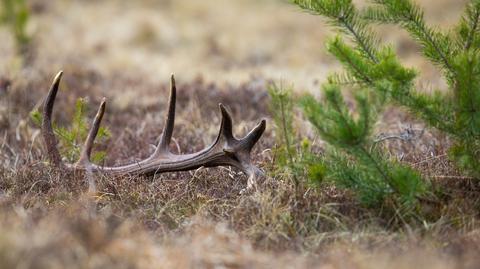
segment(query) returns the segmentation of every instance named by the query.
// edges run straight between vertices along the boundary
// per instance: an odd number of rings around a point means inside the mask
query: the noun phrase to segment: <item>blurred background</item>
[[[337,61],[326,52],[325,41],[335,35],[325,20],[302,11],[285,0],[77,0],[0,0],[1,8],[16,2],[28,12],[17,10],[20,20],[8,24],[9,11],[0,8],[0,268],[75,268],[73,264],[99,264],[88,268],[108,268],[104,264],[114,263],[110,268],[136,268],[125,261],[148,268],[159,260],[166,263],[165,267],[204,268],[250,268],[259,263],[261,268],[277,268],[276,264],[293,268],[313,268],[312,264],[302,263],[307,254],[296,251],[305,247],[322,258],[330,256],[335,268],[348,268],[352,259],[364,264],[373,261],[377,266],[350,266],[350,268],[386,268],[387,261],[393,257],[398,268],[446,268],[445,255],[433,255],[429,248],[447,249],[463,264],[471,249],[474,262],[478,260],[479,231],[477,227],[478,210],[470,184],[461,193],[463,181],[449,181],[445,187],[452,190],[452,202],[442,210],[462,213],[456,221],[441,220],[418,231],[407,229],[398,234],[373,225],[372,230],[363,230],[363,225],[370,225],[370,213],[358,208],[349,194],[329,187],[317,193],[307,191],[303,197],[305,205],[292,198],[290,183],[269,186],[267,191],[245,196],[237,195],[246,183],[229,169],[199,170],[192,172],[163,174],[154,180],[98,178],[100,194],[94,204],[83,198],[87,183],[73,174],[53,173],[43,162],[45,154],[41,145],[39,126],[33,122],[31,115],[41,104],[55,74],[60,70],[65,71],[53,118],[59,126],[71,126],[79,97],[86,97],[86,118],[91,118],[104,95],[108,98],[108,108],[103,123],[111,132],[110,140],[100,141],[95,150],[106,152],[106,163],[113,165],[129,163],[148,156],[163,126],[170,74],[175,73],[178,88],[176,125],[174,139],[179,152],[195,152],[210,144],[217,135],[220,122],[218,103],[223,102],[233,114],[235,134],[246,134],[262,117],[269,120],[267,130],[255,149],[255,162],[266,167],[274,163],[272,150],[275,143],[267,87],[269,80],[295,86],[294,90],[316,92],[328,74],[341,69]],[[420,57],[419,49],[403,30],[382,25],[376,29],[385,42],[392,44],[405,64],[418,70],[423,90],[446,88],[437,69]],[[447,31],[460,18],[466,0],[415,0],[425,9],[428,23]],[[391,109],[385,113],[377,129],[395,134],[412,127],[425,128],[404,113]],[[420,169],[445,174],[450,167],[443,153],[418,163]],[[426,134],[419,143],[422,153],[435,147],[444,148],[447,140],[442,137]],[[292,241],[292,227],[298,227],[293,216],[297,213],[307,220],[315,218],[320,224],[313,229],[313,222],[299,225],[302,235]],[[306,134],[313,133],[305,121],[299,120],[293,125]],[[365,254],[352,252],[352,246],[365,244]],[[387,245],[393,246],[388,256],[378,255]],[[409,256],[399,255],[399,249],[411,251]],[[265,254],[260,250],[293,252]],[[474,231],[460,229],[465,222]],[[413,244],[399,244],[403,239],[412,240]],[[443,241],[443,237],[450,237],[453,229],[453,241]],[[432,236],[438,239],[415,242]],[[292,214],[297,206],[306,208]],[[367,1],[354,1],[362,7]],[[470,225],[470,213],[476,217]],[[427,247],[427,251],[416,251],[420,247]]]
[[[31,12],[26,29],[32,44],[34,60],[22,67],[15,52],[15,42],[7,27],[0,27],[0,75],[12,77],[22,68],[51,75],[63,68],[66,72],[79,66],[106,76],[133,76],[152,82],[167,81],[169,73],[175,73],[178,79],[188,81],[201,77],[206,81],[234,84],[252,80],[281,80],[294,85],[301,90],[315,90],[327,75],[338,68],[338,63],[325,53],[324,41],[333,34],[322,19],[303,12],[286,1],[278,0],[154,0],[133,1],[111,0],[106,1],[26,0]],[[383,26],[380,30],[385,40],[393,44],[405,62],[422,70],[422,77],[434,86],[441,86],[436,71],[426,63],[417,59],[418,51],[408,37],[399,30],[392,31]],[[428,20],[441,28],[450,27],[452,22],[457,20],[464,6],[464,0],[420,0],[420,4],[426,8]],[[362,4],[366,1],[355,1]]]

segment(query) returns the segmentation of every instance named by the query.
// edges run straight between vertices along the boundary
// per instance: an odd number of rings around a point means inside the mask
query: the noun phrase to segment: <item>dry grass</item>
[[[82,175],[53,170],[46,165],[38,129],[29,119],[29,112],[40,103],[57,69],[65,69],[65,75],[57,101],[55,117],[59,124],[66,125],[73,114],[73,104],[78,97],[89,97],[89,116],[104,95],[109,100],[104,124],[112,131],[113,137],[99,147],[107,152],[107,164],[120,164],[148,156],[162,128],[169,72],[175,72],[178,80],[178,112],[174,137],[179,146],[172,145],[172,150],[184,152],[196,151],[211,143],[217,133],[220,120],[217,103],[222,102],[232,110],[237,135],[243,134],[262,117],[269,118],[266,84],[271,79],[281,79],[312,90],[337,64],[322,52],[322,43],[329,34],[320,19],[297,11],[294,7],[272,0],[212,1],[59,1],[31,1],[35,11],[30,30],[34,35],[36,56],[30,65],[22,67],[14,52],[8,32],[1,29],[0,62],[0,268],[341,268],[477,268],[480,263],[480,231],[478,214],[480,206],[480,182],[460,177],[445,156],[450,141],[434,131],[426,129],[400,109],[388,109],[378,127],[378,134],[400,134],[413,131],[409,141],[387,140],[382,143],[392,156],[416,167],[430,180],[440,200],[427,203],[421,208],[428,220],[423,223],[403,223],[394,213],[362,208],[350,193],[326,184],[317,189],[305,184],[297,196],[289,178],[284,175],[270,175],[260,189],[248,195],[237,195],[246,183],[246,178],[233,169],[217,168],[161,175],[154,178],[97,178],[98,193],[86,195],[87,183]],[[426,89],[443,85],[434,69],[418,59],[418,49],[399,32],[383,29],[385,39],[395,43],[404,61],[422,70]],[[425,1],[421,3],[430,7],[429,20],[444,26],[457,19],[462,6],[456,1]],[[253,152],[257,163],[269,173],[273,164],[274,133],[271,125]],[[300,118],[297,122],[306,135],[317,140]]]
[[[440,203],[428,204],[423,208],[432,221],[412,226],[391,222],[372,210],[360,207],[350,193],[338,190],[328,184],[320,188],[303,187],[301,196],[296,195],[290,180],[281,175],[268,179],[259,190],[249,195],[237,195],[245,185],[244,176],[226,168],[201,169],[196,171],[164,174],[154,178],[97,178],[98,194],[86,195],[87,185],[82,174],[72,174],[52,170],[45,164],[37,128],[28,119],[29,108],[42,97],[41,93],[27,94],[34,85],[47,89],[49,82],[43,79],[31,80],[10,87],[4,100],[16,103],[3,132],[0,178],[1,229],[0,252],[3,267],[45,268],[60,267],[136,268],[163,267],[269,267],[382,268],[388,264],[395,264],[396,268],[407,268],[419,262],[440,268],[467,268],[478,264],[478,196],[480,188],[477,181],[446,179],[434,181],[437,189],[444,194]],[[166,85],[155,85],[129,80],[113,79],[79,69],[62,86],[71,90],[69,94],[61,93],[56,107],[59,121],[65,125],[72,112],[69,104],[80,94],[95,96],[94,80],[111,85],[132,83],[148,94],[158,92],[160,105],[136,100],[127,105],[113,102],[106,117],[106,124],[114,135],[103,147],[108,151],[108,163],[129,161],[146,156],[152,150],[147,141],[154,141],[162,126],[159,108],[165,107]],[[253,125],[259,116],[268,117],[267,97],[249,83],[231,89],[195,81],[188,84],[179,84],[179,107],[188,108],[179,111],[175,136],[182,152],[197,150],[211,142],[216,132],[219,120],[215,102],[220,101],[231,107],[239,134]],[[418,160],[418,166],[426,175],[435,175],[441,172],[454,175],[451,165],[442,160],[443,151],[425,154],[426,141],[442,143],[443,138],[427,131],[424,138],[413,138],[414,148],[408,143],[387,146],[395,156],[403,153],[407,162]],[[254,153],[257,162],[268,171],[272,164],[271,150],[274,139],[269,128]],[[403,122],[412,122],[399,111],[391,111]],[[379,126],[394,132],[403,130]],[[255,93],[259,96],[255,102],[251,97]],[[193,124],[185,119],[194,119]]]

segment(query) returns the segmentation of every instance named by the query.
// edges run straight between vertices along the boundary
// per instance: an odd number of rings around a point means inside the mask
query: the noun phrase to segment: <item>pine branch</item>
[[[480,12],[480,1],[476,0],[473,0],[467,7],[466,14],[468,15],[464,19],[467,23],[469,27],[468,26],[469,29],[464,47],[467,51],[471,46],[474,40],[474,38],[479,28]]]
[[[346,128],[350,135],[348,136],[353,137],[355,137],[356,136],[351,125],[351,122],[347,120],[344,110],[340,107],[339,100],[336,98],[330,98],[329,100],[333,107],[336,111],[338,114],[341,121]],[[357,145],[357,141],[353,141],[353,145]],[[345,104],[341,104],[344,106],[345,106]]]
[[[456,107],[455,106],[456,118],[456,133],[458,133],[465,137],[480,137],[480,111],[478,108],[480,104],[480,77],[480,52],[475,50],[470,50],[460,54],[456,58],[456,64],[458,73],[457,78],[457,82],[453,88]]]
[[[362,86],[366,86],[368,85],[365,81],[357,79],[349,73],[345,72],[346,73],[340,73],[342,74],[336,73],[330,74],[327,79],[328,84],[335,84],[341,86],[348,86],[355,85]]]
[[[358,48],[365,56],[368,59],[374,63],[378,63],[378,59],[375,48],[378,46],[378,40],[369,28],[366,22],[359,16],[357,11],[351,1],[352,0],[293,0],[291,1],[301,8],[317,15],[321,15],[327,17],[330,23],[336,27],[341,31],[352,37],[352,40],[356,43]]]
[[[370,85],[373,85],[373,79],[369,77],[369,75],[364,71],[369,70],[366,68],[367,64],[362,63],[362,59],[357,53],[350,48],[338,37],[333,40],[333,41],[329,42],[328,50],[340,60],[344,64],[346,68],[353,72],[353,75],[357,77],[359,80],[364,82]]]
[[[374,49],[372,49],[373,44],[372,46],[368,40],[374,39],[373,38],[373,36],[368,36],[364,29],[362,34],[359,33],[362,32],[362,29],[355,29],[355,25],[350,21],[347,20],[343,17],[338,17],[339,22],[348,30],[362,49],[362,50],[368,57],[372,62],[377,63],[378,63],[378,59],[375,55]]]
[[[465,44],[465,48],[466,50],[470,49],[471,46],[474,38],[475,32],[477,31],[479,24],[480,14],[480,10],[476,10],[475,12],[476,12],[474,16],[475,16],[475,20],[472,23],[469,35],[468,36],[467,41]]]
[[[422,44],[424,54],[435,63],[439,64],[449,71],[451,75],[455,74],[455,70],[451,64],[448,51],[450,50],[448,43],[448,39],[440,33],[435,31],[427,26],[425,23],[423,11],[409,0],[376,0],[373,2],[380,5],[385,10],[377,12],[385,17],[380,22],[388,21],[398,23],[404,28],[416,39]],[[374,14],[374,12],[370,11],[370,15]],[[375,16],[370,16],[374,19],[375,19]]]
[[[365,164],[373,164],[378,173],[379,173],[387,184],[394,189],[394,186],[391,185],[392,180],[391,179],[380,166],[378,162],[374,158],[365,148],[361,147],[359,147],[360,150],[364,156],[366,156],[369,161]]]
[[[447,119],[441,116],[446,115],[452,115],[450,108],[445,101],[445,96],[436,96],[430,97],[413,90],[413,85],[406,84],[398,87],[393,87],[391,81],[385,80],[376,84],[376,87],[379,91],[389,93],[393,95],[393,101],[407,108],[416,115],[431,125],[439,129],[448,133],[453,129],[454,129],[451,123],[454,119]],[[442,108],[442,111],[436,108]],[[443,111],[449,111],[446,113]]]

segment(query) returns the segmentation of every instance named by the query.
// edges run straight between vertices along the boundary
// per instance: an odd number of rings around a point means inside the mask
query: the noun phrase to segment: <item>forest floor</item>
[[[31,55],[27,60],[17,57],[11,34],[4,28],[0,28],[0,142],[0,268],[478,268],[480,264],[480,181],[460,177],[445,155],[450,141],[398,109],[387,109],[377,129],[378,134],[398,134],[413,130],[413,138],[406,142],[392,141],[385,145],[392,155],[417,168],[436,186],[445,191],[442,202],[423,209],[435,220],[413,226],[380,217],[377,210],[360,207],[351,193],[326,184],[318,188],[305,183],[296,195],[292,182],[273,173],[275,137],[267,89],[268,82],[275,81],[294,85],[297,93],[307,91],[315,94],[328,74],[339,69],[339,64],[327,54],[323,44],[333,34],[323,20],[300,11],[290,4],[275,0],[87,1],[35,1],[29,2],[33,11],[28,30],[32,36]],[[60,70],[65,71],[53,116],[59,125],[68,126],[72,119],[77,98],[87,97],[89,117],[93,117],[102,98],[107,97],[107,110],[103,124],[111,131],[111,137],[95,147],[106,152],[106,163],[113,165],[137,161],[150,155],[162,129],[167,97],[169,74],[175,73],[178,87],[177,112],[173,149],[182,153],[198,151],[213,142],[220,125],[219,103],[225,104],[233,114],[235,135],[242,136],[262,118],[267,118],[267,130],[254,149],[254,160],[268,175],[264,183],[251,194],[238,195],[246,185],[246,177],[234,169],[220,167],[157,175],[153,178],[100,176],[96,177],[97,193],[88,193],[88,184],[83,175],[55,170],[48,165],[38,127],[30,118],[30,112],[39,107],[55,75]],[[437,70],[419,57],[418,48],[400,29],[381,27],[382,37],[394,45],[403,61],[421,72],[419,85],[426,90],[446,88]],[[429,21],[441,27],[449,27],[460,17],[464,1],[445,0],[434,1],[422,0]],[[295,127],[321,148],[322,144],[300,114]]]

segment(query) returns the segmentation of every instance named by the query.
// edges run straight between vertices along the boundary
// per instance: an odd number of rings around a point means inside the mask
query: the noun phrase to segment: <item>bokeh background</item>
[[[80,66],[107,75],[138,76],[147,81],[166,81],[170,73],[175,73],[180,80],[187,81],[200,77],[208,81],[236,84],[252,79],[279,80],[295,85],[297,89],[312,90],[331,72],[338,69],[338,63],[325,52],[325,40],[333,34],[323,20],[299,10],[285,0],[162,0],[124,1],[119,0],[99,1],[31,0],[30,5],[33,11],[28,29],[34,41],[36,63],[31,67],[33,72],[41,69],[53,75],[57,70]],[[384,27],[380,30],[385,41],[394,45],[405,62],[420,69],[424,78],[436,87],[438,76],[434,69],[418,58],[418,49],[401,30]],[[425,7],[428,21],[442,28],[447,28],[458,19],[464,6],[465,0],[420,0],[420,4]],[[4,26],[0,30],[0,73],[9,75],[19,69],[12,37]],[[366,1],[356,1],[361,5]]]

